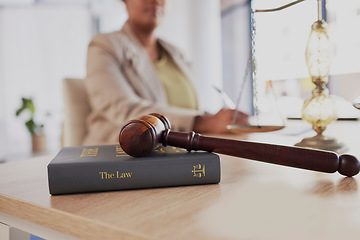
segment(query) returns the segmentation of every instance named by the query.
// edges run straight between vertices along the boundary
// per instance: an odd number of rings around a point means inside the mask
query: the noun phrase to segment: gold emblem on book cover
[[[98,148],[83,148],[82,152],[80,156],[81,157],[89,157],[89,156],[93,157],[97,156],[98,150]]]
[[[205,176],[205,165],[198,164],[194,166],[193,165],[193,169],[192,171],[194,175],[193,176],[193,177],[197,177],[200,178]]]
[[[116,145],[116,157],[130,156],[127,154],[126,154],[120,146],[121,145]]]
[[[183,148],[173,147],[164,147],[160,146],[153,151],[155,152],[170,153],[176,153],[187,152],[187,150]]]

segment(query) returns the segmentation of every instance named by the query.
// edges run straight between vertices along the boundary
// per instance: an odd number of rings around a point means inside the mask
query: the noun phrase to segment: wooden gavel
[[[119,142],[123,150],[129,155],[135,157],[140,157],[148,154],[161,144],[164,146],[168,145],[187,149],[188,151],[195,150],[201,150],[249,159],[270,163],[292,167],[328,173],[333,173],[337,171],[341,174],[349,177],[358,174],[360,170],[360,164],[356,157],[348,154],[344,154],[339,156],[333,152],[296,147],[237,140],[224,139],[211,137],[202,136],[194,132],[185,133],[179,132],[172,132],[170,129],[170,123],[166,117],[160,114],[153,113],[130,121],[123,126],[119,135]]]

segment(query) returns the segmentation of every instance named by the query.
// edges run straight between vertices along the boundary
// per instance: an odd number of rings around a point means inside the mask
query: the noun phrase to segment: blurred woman
[[[198,107],[197,93],[189,65],[177,47],[155,36],[155,30],[164,19],[166,0],[124,0],[128,14],[128,19],[120,31],[104,34],[99,34],[93,38],[89,45],[87,60],[87,73],[85,84],[91,108],[91,113],[87,122],[88,133],[83,144],[87,145],[96,144],[112,144],[117,143],[119,131],[125,122],[131,119],[154,112],[164,114],[170,121],[174,131],[188,131],[193,130],[197,132],[220,133],[227,132],[226,126],[231,122],[234,110],[222,109],[216,115],[204,114]],[[240,113],[240,123],[247,123],[247,114]]]

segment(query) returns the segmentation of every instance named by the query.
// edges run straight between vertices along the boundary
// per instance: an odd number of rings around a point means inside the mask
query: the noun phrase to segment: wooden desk
[[[112,192],[56,196],[50,196],[48,190],[46,166],[53,156],[37,158],[0,165],[0,221],[23,229],[44,238],[53,239],[71,239],[75,238],[99,240],[116,239],[299,239],[339,239],[354,238],[360,236],[360,195],[359,188],[360,174],[353,178],[345,178],[339,174],[327,174],[295,169],[221,155],[222,179],[220,184],[212,185]],[[331,124],[326,134],[335,136],[350,147],[350,152],[360,158],[360,148],[359,143],[360,121],[345,121]],[[286,131],[242,136],[226,136],[232,137],[293,145],[304,137],[314,135],[311,131],[296,136],[286,135]],[[291,128],[293,121],[287,128]]]

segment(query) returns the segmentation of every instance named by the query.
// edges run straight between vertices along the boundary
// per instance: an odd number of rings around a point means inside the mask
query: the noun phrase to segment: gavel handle
[[[336,153],[328,151],[317,150],[290,146],[286,146],[270,144],[236,140],[216,138],[212,137],[202,136],[193,132],[186,133],[176,132],[172,132],[168,129],[164,131],[160,141],[164,146],[168,145],[185,148],[189,151],[194,150],[201,150],[239,157],[249,159],[270,163],[286,166],[329,173],[333,173],[337,171],[341,174],[347,176],[353,176],[360,172],[360,162],[352,155],[344,154],[339,157]]]

